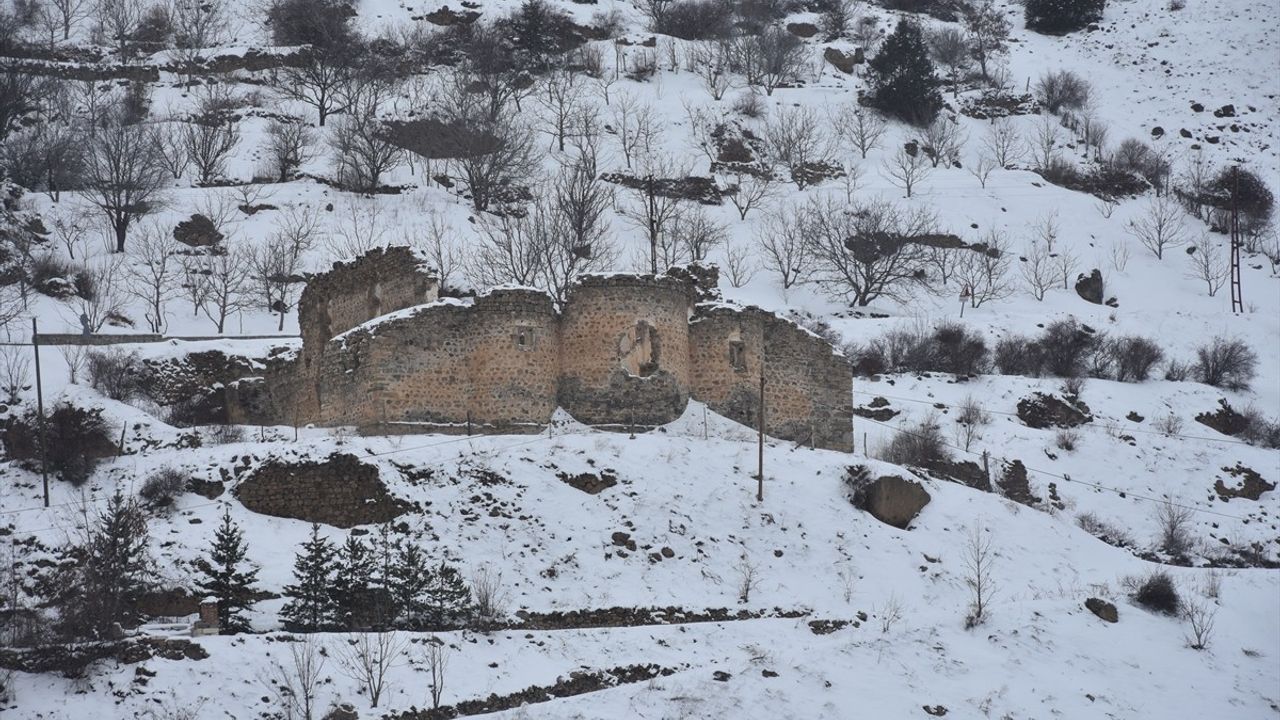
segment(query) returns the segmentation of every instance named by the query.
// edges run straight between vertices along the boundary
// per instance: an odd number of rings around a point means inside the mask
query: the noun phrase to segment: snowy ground
[[[1224,398],[1275,418],[1280,409],[1280,281],[1263,256],[1246,257],[1243,282],[1246,312],[1232,315],[1226,289],[1209,298],[1180,247],[1159,261],[1125,230],[1152,198],[1125,200],[1108,218],[1096,198],[1055,187],[1024,170],[995,171],[984,189],[965,169],[937,169],[907,201],[883,174],[882,162],[909,132],[897,124],[864,162],[857,198],[883,197],[932,207],[946,230],[973,242],[990,228],[1007,232],[1015,253],[1026,249],[1035,223],[1053,213],[1080,272],[1100,268],[1119,308],[1090,305],[1060,286],[1038,303],[1026,291],[964,312],[963,321],[993,340],[1069,316],[1100,330],[1153,337],[1172,358],[1186,360],[1213,335],[1245,338],[1259,355],[1259,376],[1248,391],[1227,392],[1188,382],[1087,382],[1082,397],[1095,415],[1072,453],[1057,449],[1053,432],[1029,429],[1013,416],[1018,399],[1059,386],[1057,380],[986,376],[962,384],[944,376],[855,380],[854,405],[883,396],[900,415],[882,424],[855,417],[855,456],[769,445],[765,503],[754,501],[755,446],[749,429],[703,414],[697,405],[665,431],[637,437],[597,433],[568,422],[541,436],[351,438],[329,430],[266,429],[275,439],[189,450],[151,449],[108,462],[85,490],[91,503],[167,464],[212,479],[238,455],[323,456],[336,447],[378,463],[394,494],[431,505],[413,520],[430,552],[467,567],[501,570],[515,611],[659,605],[806,610],[806,618],[617,629],[445,634],[453,650],[445,703],[551,683],[577,669],[652,662],[678,669],[672,676],[500,714],[503,718],[926,717],[924,706],[948,708],[948,717],[1276,717],[1280,712],[1280,572],[1170,568],[1186,594],[1216,609],[1216,631],[1208,651],[1187,648],[1185,622],[1148,613],[1127,600],[1121,581],[1156,567],[1079,530],[1075,518],[1087,512],[1130,533],[1140,551],[1154,547],[1156,500],[1192,506],[1201,562],[1226,548],[1258,543],[1271,559],[1280,556],[1277,492],[1223,502],[1211,489],[1224,468],[1242,463],[1277,483],[1280,453],[1239,443],[1193,421]],[[1271,0],[1189,1],[1184,11],[1166,11],[1166,0],[1111,2],[1100,30],[1057,39],[1029,34],[1015,20],[1009,71],[1019,89],[1048,69],[1070,68],[1090,79],[1113,144],[1132,136],[1171,148],[1176,166],[1187,161],[1196,142],[1214,163],[1243,158],[1280,190],[1280,91],[1274,74],[1280,16]],[[138,686],[132,666],[103,667],[87,682],[19,675],[6,718],[133,718],[165,699],[186,705],[207,697],[200,717],[255,717],[266,709],[262,679],[284,648],[269,635],[202,639],[210,660],[146,662],[156,677]],[[869,459],[900,429],[936,411],[950,434],[955,403],[980,397],[994,418],[971,451],[1028,465],[1032,494],[1048,499],[1052,482],[1064,508],[1033,509],[951,483],[925,480],[933,499],[909,531],[891,529],[848,505],[840,482],[848,465],[867,464],[884,473],[909,473]],[[362,198],[307,180],[263,186],[260,199],[281,209],[233,216],[231,243],[260,245],[291,209],[316,209],[322,228],[305,265],[315,271],[347,253],[340,234],[375,230],[381,244],[413,241],[437,217],[464,254],[479,241],[468,203],[424,178],[399,168],[388,181],[414,187],[405,194]],[[186,494],[173,515],[153,523],[154,552],[168,581],[184,582],[225,504],[246,529],[264,588],[277,591],[289,581],[294,549],[308,531],[306,523],[254,515],[224,495],[217,502]],[[809,285],[784,291],[763,267],[743,287],[722,287],[728,299],[816,315],[853,343],[901,325],[959,318],[955,288],[868,307],[858,316]],[[648,84],[621,80],[609,90],[652,106],[662,128],[661,147],[701,175],[708,170],[690,135],[685,103],[727,113],[740,88],[715,103],[694,75],[664,69]],[[55,482],[52,508],[41,509],[38,476],[8,465],[0,471],[0,529],[56,546],[75,527],[79,492]],[[103,408],[137,450],[144,436],[170,442],[180,431],[68,381],[59,350],[43,349],[47,402],[62,395]],[[998,547],[996,598],[987,624],[966,632],[962,537],[976,527]],[[850,101],[863,82],[816,62],[803,87],[776,90],[769,107],[799,104],[826,112]],[[378,713],[334,665],[323,699],[352,701],[365,717],[427,703],[421,668],[405,665]],[[315,112],[274,98],[267,87],[244,85],[263,96],[241,125],[245,137],[227,173],[244,181],[253,174],[269,111]],[[238,191],[199,189],[186,176],[171,188],[165,210],[152,219],[162,230]],[[358,21],[365,29],[395,28],[436,7],[363,0]],[[168,74],[153,90],[153,112],[162,118],[190,111],[195,96]],[[73,306],[40,297],[32,307],[45,332],[79,330]],[[558,481],[556,472],[595,472],[615,470],[621,484],[593,497]],[[169,305],[169,334],[212,334],[212,324],[178,298]],[[753,247],[758,213],[744,221],[727,205],[707,211],[728,227],[732,244]],[[644,552],[619,558],[609,538],[618,529],[675,557],[651,563]],[[596,6],[565,5],[579,22],[617,7],[641,40],[639,12],[625,3],[605,0]],[[612,218],[624,269],[634,269],[642,236],[620,217]],[[251,309],[231,321],[229,334],[275,333],[278,319]],[[74,216],[83,202],[69,193],[59,203],[31,194],[46,223]],[[493,498],[473,513],[474,468],[490,468],[511,482],[484,488]],[[1089,595],[1110,598],[1120,606],[1120,624],[1105,625],[1081,606]],[[747,605],[738,604],[738,569],[745,554],[763,578]],[[784,185],[778,204],[846,191],[838,180],[802,192]],[[425,487],[403,481],[391,461],[440,471]],[[856,620],[860,611],[869,619],[827,635],[812,634],[809,619]],[[985,122],[963,118],[968,166],[986,131]],[[255,628],[273,631],[281,600],[255,607]],[[235,43],[261,46],[266,33],[246,16]],[[1172,413],[1184,421],[1178,437],[1161,435],[1152,422]],[[1225,243],[1188,217],[1186,234],[1195,242]],[[605,170],[624,169],[612,139],[605,137]],[[105,259],[95,231],[77,255]],[[583,92],[608,117],[612,110],[594,87]],[[525,522],[487,514],[499,501],[504,514],[532,518]],[[1214,118],[1213,111],[1228,103],[1238,117]],[[485,2],[487,12],[514,8],[515,2]],[[139,348],[154,355],[196,346]],[[330,172],[323,155],[304,170]],[[885,28],[895,15],[870,7]],[[882,626],[896,604],[902,619]],[[284,333],[298,330],[291,312]]]

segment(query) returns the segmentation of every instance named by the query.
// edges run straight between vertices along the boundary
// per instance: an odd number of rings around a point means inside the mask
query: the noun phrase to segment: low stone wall
[[[246,508],[257,513],[326,524],[344,528],[390,521],[411,509],[406,503],[390,495],[380,479],[378,467],[362,463],[354,456],[336,452],[323,461],[287,462],[273,459],[251,471],[238,484],[232,492]]]

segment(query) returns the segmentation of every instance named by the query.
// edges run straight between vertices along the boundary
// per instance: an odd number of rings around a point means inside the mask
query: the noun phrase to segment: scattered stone
[[[221,496],[225,490],[225,486],[223,482],[215,480],[206,480],[195,478],[188,478],[186,485],[189,491],[210,500],[213,500]]]
[[[1219,407],[1213,412],[1203,412],[1195,416],[1195,420],[1225,435],[1234,436],[1244,431],[1248,426],[1248,419],[1232,407],[1226,399],[1222,397],[1219,401]]]
[[[850,625],[852,621],[844,620],[815,620],[807,622],[812,633],[816,635],[825,635],[833,633]]]
[[[1165,133],[1164,129],[1160,126],[1154,126],[1151,131],[1151,136],[1157,139],[1163,136]]]
[[[766,678],[772,678],[780,676],[778,673],[769,669],[762,669],[762,676]]]
[[[1101,619],[1109,623],[1114,623],[1118,622],[1118,611],[1115,605],[1107,601],[1094,597],[1090,597],[1085,602],[1086,608]]]
[[[352,704],[348,703],[342,703],[332,707],[323,717],[322,720],[358,720],[359,716],[358,712]]]
[[[672,548],[664,546],[660,551],[661,555],[665,558],[673,558],[675,554]]]
[[[805,39],[813,37],[818,33],[818,29],[814,24],[806,22],[798,22],[796,23],[788,23],[786,27],[788,31],[797,36]]]
[[[1125,418],[1132,422],[1139,423],[1143,422],[1146,419],[1141,415],[1134,411],[1130,411]]]
[[[1233,104],[1227,104],[1214,111],[1214,116],[1218,118],[1227,118],[1236,116],[1236,111]]]
[[[926,714],[937,717],[945,716],[948,712],[947,707],[940,705],[930,706],[922,706]]]
[[[728,681],[732,676],[729,672],[718,670],[713,672],[713,680],[723,682]]]
[[[1051,394],[1036,392],[1031,396],[1020,400],[1017,406],[1017,415],[1027,426],[1036,429],[1059,428],[1071,428],[1090,422],[1092,418],[1088,406],[1078,399],[1068,401]]]
[[[208,247],[216,245],[222,241],[224,236],[207,216],[198,213],[193,215],[188,219],[177,224],[173,231],[173,236],[175,240],[191,247]]]
[[[1034,506],[1040,503],[1041,499],[1033,495],[1030,490],[1027,469],[1020,460],[1016,459],[1010,462],[1005,463],[1001,476],[997,481],[998,486],[1005,496],[1014,501],[1029,506]]]
[[[598,474],[584,473],[576,475],[570,475],[566,473],[558,473],[557,477],[563,482],[583,492],[594,495],[598,494],[604,490],[617,485],[618,481],[612,471],[605,470]]]

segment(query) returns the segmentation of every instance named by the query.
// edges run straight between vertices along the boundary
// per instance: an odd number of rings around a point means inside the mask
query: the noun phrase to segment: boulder
[[[854,503],[880,521],[897,528],[906,529],[924,507],[931,501],[931,497],[921,484],[895,476],[885,476],[870,481],[862,485],[855,494]]]
[[[852,74],[857,64],[855,56],[851,55],[847,55],[838,49],[831,47],[827,47],[824,51],[824,59],[838,70],[845,74]]]
[[[1086,608],[1101,619],[1109,623],[1114,623],[1118,622],[1118,612],[1116,606],[1112,603],[1092,596],[1085,601]]]
[[[341,703],[331,707],[329,711],[323,716],[322,720],[358,720],[359,716],[358,712],[352,704],[348,703]]]
[[[1075,285],[1076,291],[1081,298],[1093,304],[1103,304],[1104,298],[1104,284],[1102,275],[1100,270],[1095,268],[1089,275],[1080,274]]]

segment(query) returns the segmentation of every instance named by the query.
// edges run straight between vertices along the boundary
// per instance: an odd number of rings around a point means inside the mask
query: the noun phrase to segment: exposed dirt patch
[[[1237,411],[1224,398],[1219,400],[1219,407],[1213,412],[1203,412],[1195,416],[1196,421],[1226,435],[1235,436],[1247,429],[1248,419]]]
[[[1265,481],[1255,470],[1238,463],[1233,467],[1223,467],[1222,471],[1234,478],[1239,478],[1239,484],[1235,487],[1227,487],[1222,479],[1217,479],[1214,485],[1214,489],[1221,499],[1228,500],[1235,498],[1242,498],[1256,501],[1260,499],[1261,494],[1276,489],[1276,484]]]

